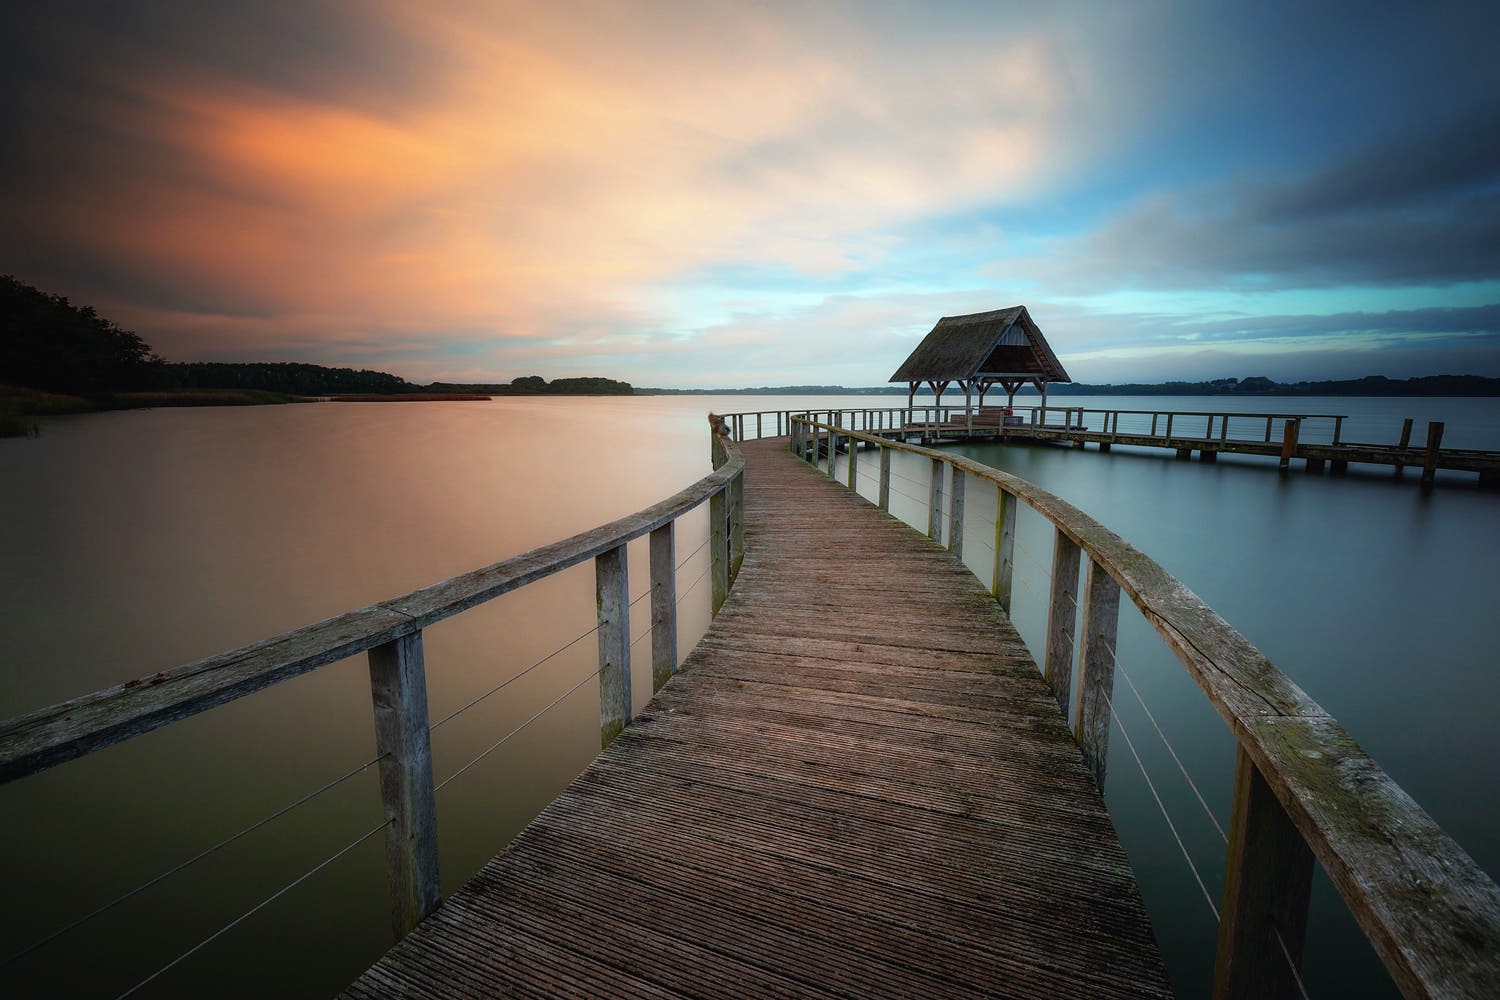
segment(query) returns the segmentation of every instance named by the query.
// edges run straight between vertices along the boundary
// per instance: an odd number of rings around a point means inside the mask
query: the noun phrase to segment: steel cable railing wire
[[[0,960],[1,969],[47,945],[129,900],[255,832],[376,765],[383,758],[377,757],[332,780],[267,816],[180,863],[162,872],[16,952]]]
[[[429,731],[434,731],[531,673],[585,639],[597,633],[598,629],[596,624],[585,632],[549,653],[509,678],[469,702],[429,727]],[[710,567],[704,570],[677,599],[676,604],[680,605],[687,595],[709,572]],[[707,539],[673,568],[680,569],[709,544]],[[648,588],[630,602],[629,609],[633,609],[652,594]],[[644,630],[642,636],[650,635],[649,630]],[[639,637],[632,646],[639,642]]]
[[[1107,642],[1102,645],[1109,654],[1112,662],[1129,687],[1186,781],[1198,800],[1203,810],[1225,844],[1229,844],[1227,834],[1207,803],[1205,798],[1170,742],[1133,681],[1118,658],[1114,649]]]
[[[434,786],[434,792],[439,791],[481,761],[588,683],[598,678],[598,668],[592,668],[580,680],[527,719],[513,728],[502,737],[439,783]]]
[[[530,665],[430,726],[428,731],[432,732],[524,677],[567,650],[597,632],[597,625],[539,659]]]
[[[1207,803],[1200,789],[1183,763],[1112,647],[1107,643],[1103,643],[1117,672],[1123,677],[1205,813],[1224,843],[1228,845],[1228,835]],[[1210,895],[1162,801],[1127,730],[1110,697],[1105,695],[1112,717],[1118,725],[1137,764],[1192,873],[1218,921],[1219,912]],[[1278,926],[1271,925],[1281,952],[1300,995],[1306,1000],[1311,1000],[1308,991]]]
[[[1167,811],[1154,782],[1149,775],[1130,735],[1114,705],[1113,699],[1101,688],[1100,693],[1104,698],[1112,717],[1118,726],[1157,806],[1176,842],[1216,921],[1219,921],[1219,911],[1181,836]]]
[[[706,539],[693,550],[676,563],[674,570],[679,572],[695,557],[707,547],[712,538],[704,538]]]
[[[136,984],[117,996],[116,1000],[122,1000],[130,996],[278,899],[297,886],[342,857],[390,825],[390,820],[381,823],[345,846],[228,923]]]

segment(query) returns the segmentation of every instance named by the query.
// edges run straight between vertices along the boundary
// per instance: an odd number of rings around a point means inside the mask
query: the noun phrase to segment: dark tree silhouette
[[[92,307],[75,307],[64,297],[45,293],[8,275],[0,277],[0,383],[58,392],[86,394],[121,389],[145,388],[153,384],[160,360],[140,337],[99,316]]]

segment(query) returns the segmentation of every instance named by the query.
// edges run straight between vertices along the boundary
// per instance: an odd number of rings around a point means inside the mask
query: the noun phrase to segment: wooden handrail
[[[1363,749],[1342,726],[1206,603],[1152,559],[1085,513],[1041,487],[971,459],[801,418],[793,418],[792,449],[818,463],[818,436],[824,434],[831,466],[835,438],[882,448],[882,501],[891,450],[931,459],[937,476],[944,465],[965,478],[989,481],[1001,491],[997,527],[995,595],[1010,593],[1008,540],[1014,533],[1012,497],[1027,504],[1055,525],[1058,539],[1088,555],[1090,584],[1084,601],[1083,678],[1075,727],[1087,759],[1102,782],[1108,714],[1099,730],[1098,688],[1108,695],[1114,669],[1090,654],[1091,627],[1103,622],[1098,637],[1113,645],[1109,587],[1099,585],[1102,574],[1129,596],[1191,675],[1235,736],[1240,754],[1214,993],[1220,996],[1279,996],[1286,963],[1270,931],[1279,930],[1294,960],[1301,954],[1311,855],[1321,863],[1398,986],[1410,997],[1482,996],[1500,982],[1500,887]],[[1071,607],[1065,632],[1049,627],[1047,662],[1055,675],[1054,657],[1073,661]],[[1289,824],[1293,837],[1277,835],[1281,823]],[[1049,676],[1067,691],[1068,678]]]
[[[658,528],[722,492],[743,473],[743,457],[726,441],[734,456],[726,465],[664,501],[596,528],[388,600],[226,652],[0,722],[0,783],[14,780],[225,703],[328,664],[388,643],[562,570],[594,558]]]
[[[9,782],[177,721],[363,651],[368,654],[382,797],[387,824],[386,843],[393,929],[399,938],[435,909],[440,897],[436,821],[422,637],[425,627],[592,558],[597,581],[601,745],[607,745],[632,717],[626,544],[650,534],[653,684],[659,688],[677,667],[674,532],[676,519],[707,501],[711,508],[709,548],[715,587],[712,609],[716,614],[735,578],[743,552],[742,491],[744,460],[731,438],[713,433],[714,472],[664,501],[594,529],[389,600],[239,648],[0,722],[0,783]]]

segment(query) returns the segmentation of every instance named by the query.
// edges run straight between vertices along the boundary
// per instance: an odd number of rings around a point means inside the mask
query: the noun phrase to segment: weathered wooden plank
[[[305,628],[71,700],[0,723],[0,781],[13,780],[201,712],[330,663],[352,656],[417,631],[411,618],[380,605],[346,613]]]
[[[503,995],[514,981],[565,975],[575,961],[598,982],[605,968],[690,996],[912,997],[1027,996],[1098,997],[1171,995],[1130,871],[1087,768],[1035,665],[985,589],[943,549],[821,477],[783,448],[751,446],[757,471],[745,484],[746,554],[743,572],[705,637],[648,707],[535,822],[381,964],[493,954],[492,940],[523,934],[539,953],[465,968]],[[877,594],[874,613],[847,611]]]
[[[1049,519],[1110,573],[1172,649],[1235,735],[1325,869],[1342,873],[1332,879],[1401,987],[1412,996],[1464,996],[1483,991],[1482,982],[1500,979],[1500,889],[1359,747],[1323,710],[1225,621],[1160,566],[1075,507],[1023,481],[956,455],[947,461],[1018,496]],[[886,447],[932,457],[932,451],[890,441]],[[1417,897],[1398,890],[1404,878],[1424,887]],[[1329,811],[1331,788],[1338,788],[1339,813]],[[1288,745],[1287,733],[1302,733],[1309,742]],[[1365,838],[1381,850],[1357,850]],[[1429,855],[1444,859],[1434,866],[1423,863]],[[1360,817],[1351,830],[1344,817]]]

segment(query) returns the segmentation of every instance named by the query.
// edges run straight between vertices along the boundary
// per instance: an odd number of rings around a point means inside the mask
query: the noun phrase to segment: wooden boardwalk
[[[782,439],[745,443],[746,558],[732,595],[677,677],[572,785],[476,876],[347,990],[350,998],[451,996],[644,997],[1158,997],[1171,995],[1136,884],[1080,753],[1022,642],[982,586],[943,549],[795,460]]]

